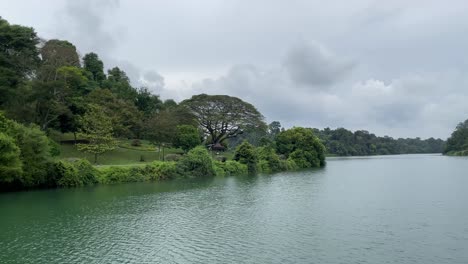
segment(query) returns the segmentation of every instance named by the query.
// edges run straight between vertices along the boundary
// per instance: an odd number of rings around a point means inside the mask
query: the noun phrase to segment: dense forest
[[[456,128],[449,138],[448,138],[445,150],[444,149],[444,154],[448,155],[461,156],[468,156],[468,120],[464,120],[466,121],[459,123],[456,127]]]
[[[419,138],[400,138],[396,139],[387,136],[379,137],[364,130],[359,130],[354,132],[341,128],[333,130],[328,128],[321,130],[315,129],[314,132],[322,141],[325,145],[328,153],[340,156],[371,155],[405,154],[428,153],[442,153],[445,145],[445,140],[431,138],[423,140]]]
[[[40,187],[79,186],[90,184],[165,179],[179,177],[203,177],[211,175],[255,174],[324,166],[326,153],[343,156],[442,152],[445,142],[439,139],[395,139],[388,137],[378,137],[366,131],[351,131],[341,128],[334,130],[327,128],[323,130],[297,127],[285,130],[277,120],[267,124],[263,116],[253,105],[238,98],[226,95],[195,95],[179,103],[170,99],[164,100],[144,87],[134,87],[125,71],[116,66],[105,71],[103,62],[98,54],[91,52],[80,56],[77,47],[68,41],[55,39],[45,40],[39,38],[33,28],[11,24],[0,17],[0,189]],[[129,148],[146,148],[148,153],[158,153],[157,159],[149,160],[146,167],[110,168],[92,167],[91,162],[98,164],[102,155],[120,150],[119,156]],[[68,144],[78,151],[89,154],[92,158],[81,159],[61,153]],[[163,150],[168,147],[176,150],[166,156]],[[132,160],[146,161],[142,154]],[[72,138],[63,139],[63,135],[72,135]],[[150,143],[142,147],[142,141]],[[209,150],[217,155],[209,155]]]

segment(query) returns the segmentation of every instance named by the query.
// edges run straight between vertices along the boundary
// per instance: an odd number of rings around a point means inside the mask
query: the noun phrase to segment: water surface
[[[330,158],[325,169],[254,177],[232,177],[202,181],[183,181],[160,183],[146,183],[0,194],[0,263],[405,263],[468,263],[468,159],[435,155],[403,155],[359,158]]]

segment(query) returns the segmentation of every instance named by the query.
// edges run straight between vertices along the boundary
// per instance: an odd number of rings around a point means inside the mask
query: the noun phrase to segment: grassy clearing
[[[144,164],[152,162],[156,160],[162,160],[163,156],[161,152],[154,150],[155,151],[140,150],[117,147],[115,150],[105,153],[99,156],[98,161],[98,165],[129,165]],[[78,158],[82,158],[86,159],[92,163],[94,162],[94,155],[78,151],[75,145],[71,144],[62,144],[60,147],[61,153],[59,157],[61,159]],[[164,150],[164,155],[170,154],[174,154],[182,152],[177,149],[168,148]]]

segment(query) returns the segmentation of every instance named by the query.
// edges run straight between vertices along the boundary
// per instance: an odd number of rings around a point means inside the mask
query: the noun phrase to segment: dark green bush
[[[100,169],[100,173],[99,182],[106,184],[112,184],[130,182],[139,182],[144,181],[149,179],[144,176],[144,168],[138,167],[119,167],[115,166],[113,167],[106,167]]]
[[[212,177],[216,175],[215,169],[213,165],[213,161],[205,147],[199,146],[189,151],[177,164],[177,172],[183,177],[193,178],[197,178]]]
[[[248,170],[247,165],[243,164],[239,162],[230,160],[230,161],[223,162],[217,161],[214,162],[215,169],[218,176],[231,176],[242,175],[246,175],[248,174]]]
[[[247,165],[249,174],[255,174],[257,171],[257,165],[258,159],[257,154],[255,150],[255,147],[246,141],[245,141],[237,147],[235,152],[234,159],[235,160],[243,164]]]
[[[173,179],[177,177],[178,176],[175,162],[166,162],[156,161],[144,167],[144,172],[145,176],[151,180],[162,180]]]
[[[258,168],[259,172],[266,173],[272,173],[281,171],[286,170],[284,166],[281,164],[279,156],[276,154],[275,150],[271,147],[260,147],[256,149],[257,156],[259,160],[258,164]]]

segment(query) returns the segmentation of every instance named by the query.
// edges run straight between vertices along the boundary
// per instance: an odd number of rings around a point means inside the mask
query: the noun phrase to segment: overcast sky
[[[322,128],[344,127],[352,130],[364,129],[379,135],[398,137],[448,137],[458,122],[468,119],[468,1],[382,1],[360,0],[336,1],[287,0],[222,0],[163,1],[147,0],[50,0],[46,1],[32,0],[0,1],[0,15],[11,23],[33,26],[42,38],[66,39],[76,45],[82,55],[91,51],[98,52],[107,67],[119,66],[126,71],[136,86],[147,86],[164,98],[173,98],[179,101],[196,93],[223,94],[237,96],[255,105],[265,116],[268,122],[278,120],[286,127],[294,125]]]

